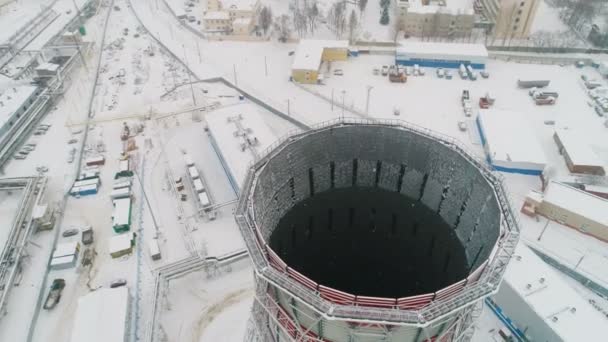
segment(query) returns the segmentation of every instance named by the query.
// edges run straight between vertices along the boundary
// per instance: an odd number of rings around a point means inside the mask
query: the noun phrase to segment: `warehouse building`
[[[109,252],[112,258],[118,258],[124,255],[127,255],[132,253],[135,242],[135,233],[131,232],[119,235],[111,237],[109,243]]]
[[[125,232],[130,230],[131,220],[131,197],[126,197],[113,200],[113,211],[112,215],[113,223],[113,230],[117,233]]]
[[[577,134],[571,130],[563,129],[556,129],[554,133],[553,137],[558,147],[560,153],[564,158],[570,172],[603,176],[605,174],[604,163],[591,148],[591,146],[586,142],[584,133],[579,132]]]
[[[490,109],[492,110],[480,110],[476,121],[477,125],[487,158],[489,164],[498,171],[531,175],[541,175],[546,165],[546,157],[540,144],[534,134],[525,121],[522,113],[502,110]],[[518,137],[514,139],[515,131]]]
[[[586,234],[604,241],[608,241],[608,199],[603,198],[577,188],[557,182],[550,182],[543,193],[536,191],[531,191],[526,197],[524,204],[522,208],[522,212],[528,215],[541,215]]]
[[[348,41],[344,40],[301,40],[298,46],[292,66],[291,78],[294,82],[314,84],[318,83],[322,78],[320,69],[323,62],[338,61],[346,60],[348,55]]]
[[[0,137],[6,133],[28,109],[29,107],[34,101],[39,92],[37,87],[33,86],[18,86],[16,87],[10,87],[0,90]]]
[[[477,69],[485,69],[488,54],[487,50],[483,44],[436,43],[436,42],[407,42],[400,43],[396,50],[395,61],[396,65],[418,65],[426,67],[459,68],[461,64]]]
[[[127,287],[121,287],[117,288],[101,288],[94,291],[79,298],[78,305],[70,341],[73,342],[80,342],[84,341],[91,342],[124,342],[129,341],[129,318],[130,314],[129,305],[130,305],[129,292]]]
[[[529,247],[520,243],[517,248],[504,276],[504,279],[497,294],[492,299],[499,309],[489,306],[508,327],[514,324],[517,328],[515,332],[518,341],[595,341],[600,336],[605,336],[606,330],[606,318],[593,307],[567,283],[548,265],[541,260]]]

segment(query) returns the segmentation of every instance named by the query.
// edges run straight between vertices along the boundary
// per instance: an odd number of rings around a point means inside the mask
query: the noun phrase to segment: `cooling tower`
[[[243,187],[236,216],[254,265],[256,285],[252,320],[261,341],[467,341],[472,334],[472,323],[479,311],[482,300],[497,290],[519,236],[518,224],[509,204],[501,178],[451,138],[399,121],[373,121],[342,119],[318,125],[309,131],[294,133],[278,141],[251,166]]]

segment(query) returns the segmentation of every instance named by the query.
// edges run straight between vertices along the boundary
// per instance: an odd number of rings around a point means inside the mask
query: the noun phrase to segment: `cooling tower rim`
[[[455,139],[422,127],[399,120],[376,120],[342,118],[313,125],[310,131],[296,130],[281,138],[260,155],[249,169],[242,189],[236,214],[236,219],[252,259],[257,276],[275,285],[283,291],[309,305],[321,314],[336,319],[366,319],[389,321],[395,324],[410,324],[425,325],[482,299],[496,292],[519,237],[519,224],[516,215],[512,212],[502,176],[493,171],[463,145]],[[501,214],[500,234],[489,256],[483,264],[466,278],[433,293],[394,299],[359,296],[349,294],[317,284],[291,268],[280,259],[262,238],[255,219],[253,193],[260,173],[270,159],[294,142],[325,130],[346,126],[380,126],[403,130],[441,143],[460,155],[477,168],[482,176],[490,185],[498,202]],[[409,305],[413,301],[423,296],[422,305]],[[390,300],[396,301],[391,305]]]

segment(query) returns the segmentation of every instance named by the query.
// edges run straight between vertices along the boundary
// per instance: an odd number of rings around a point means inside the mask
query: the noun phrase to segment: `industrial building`
[[[7,88],[0,90],[0,137],[6,133],[24,113],[28,110],[29,106],[33,103],[35,98],[39,95],[39,89],[34,86],[23,86],[7,87]]]
[[[489,164],[498,171],[531,175],[541,175],[547,163],[545,154],[533,131],[529,127],[521,113],[509,111],[493,109],[487,110],[480,110],[476,122],[487,158]],[[512,135],[517,131],[517,139]]]
[[[240,191],[249,164],[255,160],[259,153],[267,148],[274,141],[275,136],[270,130],[258,112],[258,108],[251,104],[243,104],[225,109],[219,109],[206,116],[208,127],[208,133],[212,146],[218,157],[228,177],[230,184],[237,195]]]
[[[295,53],[295,57],[292,65],[291,76],[292,80],[299,83],[304,83],[315,84],[322,79],[320,69],[323,62],[340,61],[346,60],[348,56],[348,41],[344,40],[305,40],[301,40]]]
[[[575,132],[571,130],[563,129],[556,129],[554,133],[553,137],[558,147],[560,153],[564,158],[570,172],[575,173],[598,175],[602,176],[605,175],[604,162],[592,149],[590,145],[586,141],[584,132]]]
[[[501,319],[508,319],[517,326],[518,330],[525,338],[516,339],[520,341],[593,341],[606,334],[606,318],[597,310],[559,275],[527,246],[520,243],[516,249],[513,258],[508,267],[501,286],[493,300],[501,310]]]
[[[428,67],[459,68],[461,64],[477,69],[485,69],[488,54],[487,50],[483,44],[438,43],[434,42],[416,42],[402,41],[396,49],[395,62],[398,65],[416,65]]]
[[[70,242],[62,243],[58,244],[53,253],[52,258],[50,264],[50,269],[63,269],[75,267],[78,257],[80,249],[80,243],[76,241]]]
[[[125,342],[130,341],[130,331],[129,327],[130,315],[130,299],[128,287],[120,287],[118,288],[100,288],[79,298],[70,340],[72,342],[80,342],[84,341],[91,342]]]
[[[504,39],[513,39],[528,38],[541,0],[480,0],[482,11],[487,20],[491,23],[493,28],[491,33],[497,38]]]
[[[109,252],[112,258],[117,258],[132,253],[135,242],[135,233],[131,232],[111,237],[109,243]]]
[[[608,199],[597,196],[590,193],[571,186],[551,181],[548,185],[543,193],[536,191],[531,191],[526,197],[522,210],[523,213],[530,215],[538,214],[576,230],[604,241],[608,241]]]
[[[463,5],[462,1],[455,1],[451,0],[432,3],[428,1],[416,0],[409,1],[405,0],[399,0],[397,5],[400,27],[407,35],[419,37],[437,37],[456,38],[470,35],[474,26],[475,18],[472,2]]]
[[[467,340],[472,336],[474,315],[484,297],[496,292],[518,239],[519,229],[501,181],[489,169],[452,140],[444,140],[437,134],[411,126],[406,123],[340,119],[292,135],[281,141],[250,168],[243,185],[236,217],[252,260],[256,284],[252,318],[260,339],[264,341],[456,341]]]

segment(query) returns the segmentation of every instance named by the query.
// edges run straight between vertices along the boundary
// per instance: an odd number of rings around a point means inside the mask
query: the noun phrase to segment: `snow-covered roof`
[[[55,266],[68,264],[73,263],[76,257],[76,255],[72,254],[73,255],[68,255],[60,257],[55,257],[51,259],[50,265],[51,267]]]
[[[208,11],[203,18],[205,20],[229,20],[230,18],[229,13],[225,11]]]
[[[573,164],[577,165],[592,166],[604,166],[604,162],[593,151],[586,139],[585,132],[575,131],[561,128],[555,130],[555,132]]]
[[[59,65],[54,63],[50,63],[46,62],[48,63],[43,63],[39,65],[36,69],[36,71],[40,70],[41,71],[47,71],[56,72],[59,67]]]
[[[543,262],[532,250],[521,242],[516,249],[515,256],[509,264],[504,276],[504,280],[536,314],[538,319],[543,320],[545,325],[549,327],[564,341],[587,341],[596,340],[598,336],[605,336],[607,320],[557,274],[555,270]],[[521,322],[526,325],[535,324],[534,320]],[[517,322],[519,317],[511,317]]]
[[[0,127],[12,117],[12,116],[35,91],[36,91],[37,87],[28,85],[28,86],[7,87],[7,88],[0,90]]]
[[[259,0],[221,0],[222,6],[223,9],[228,10],[232,9],[241,10],[253,10],[257,4],[258,4]]]
[[[324,48],[348,48],[348,41],[344,40],[300,40],[294,59],[292,66],[292,69],[303,70],[318,70],[322,60],[322,56]]]
[[[123,198],[121,199],[117,199],[113,201],[114,206],[113,217],[113,226],[116,226],[129,224],[130,220],[131,208],[131,198]]]
[[[437,4],[431,4],[425,5],[419,0],[409,0],[408,12],[414,13],[427,14],[433,14],[438,12],[442,13],[457,14],[463,14],[474,15],[474,13],[472,1],[468,0],[448,0],[444,6]]]
[[[253,161],[254,157],[247,149],[243,150],[244,137],[241,136],[235,137],[233,132],[237,131],[237,127],[234,122],[229,122],[228,119],[237,117],[241,114],[240,126],[251,131],[248,135],[249,139],[257,138],[257,145],[250,147],[259,153],[264,150],[276,140],[276,136],[270,130],[258,112],[258,107],[248,103],[235,106],[219,109],[206,116],[207,123],[214,143],[219,150],[218,153],[228,169],[236,185],[240,188],[247,172],[248,164]]]
[[[523,116],[520,112],[509,111],[496,109],[479,110],[478,118],[489,155],[492,161],[500,161],[512,163],[532,163],[542,165],[546,165],[547,161],[546,157],[539,142]]]
[[[455,43],[424,42],[406,41],[401,41],[396,50],[397,56],[417,55],[436,56],[457,58],[461,59],[469,57],[484,58],[488,58],[488,52],[486,48],[483,44]]]
[[[79,243],[75,241],[73,242],[59,243],[53,253],[53,258],[57,258],[76,254]]]
[[[128,233],[117,235],[110,238],[109,245],[109,250],[110,254],[127,250],[132,247],[133,233],[129,231]]]
[[[72,331],[71,342],[80,342],[84,341],[91,342],[123,342],[127,340],[127,331],[129,296],[128,287],[121,287],[117,288],[102,288],[78,298],[78,306]]]
[[[545,191],[543,201],[559,207],[604,225],[608,225],[608,200],[603,198],[564,184],[552,181],[548,185]]]

